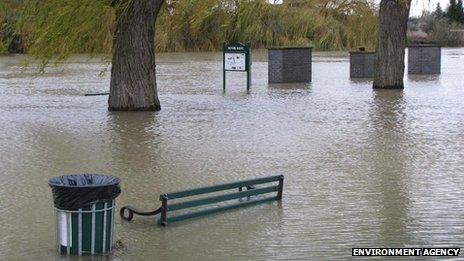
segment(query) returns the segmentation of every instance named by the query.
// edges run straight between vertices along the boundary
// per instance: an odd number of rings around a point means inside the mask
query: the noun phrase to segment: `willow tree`
[[[157,91],[155,69],[155,22],[164,0],[24,0],[19,26],[26,38],[29,53],[42,61],[42,68],[52,61],[63,60],[74,54],[83,52],[98,55],[109,54],[112,65],[111,70],[110,93],[108,103],[109,110],[160,110],[160,104]]]
[[[400,89],[404,88],[403,77],[404,79],[404,70],[405,50],[407,42],[407,25],[409,14],[411,0],[381,0],[380,5],[379,15],[378,38],[376,52],[376,58],[373,88],[394,89]]]

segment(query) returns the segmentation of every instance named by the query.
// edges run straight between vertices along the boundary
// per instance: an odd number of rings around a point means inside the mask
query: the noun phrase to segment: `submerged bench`
[[[205,215],[236,208],[282,199],[284,175],[274,176],[240,181],[205,187],[192,189],[164,194],[160,195],[161,207],[153,211],[148,212],[139,210],[131,206],[124,206],[120,211],[120,215],[123,220],[129,221],[133,219],[134,214],[145,216],[150,216],[160,214],[159,224],[165,226],[169,223]],[[192,211],[184,213],[168,215],[169,212],[187,209],[221,202],[234,200],[239,199],[231,204]],[[217,194],[206,197],[198,198],[182,201],[170,202],[173,200],[187,198],[193,196],[217,192],[228,191],[226,190],[238,189],[238,192],[230,191],[228,193],[217,195]],[[251,197],[263,194],[267,194],[275,192],[277,193],[270,196],[255,198]],[[262,185],[267,183],[272,183],[262,187],[256,187],[256,185]]]

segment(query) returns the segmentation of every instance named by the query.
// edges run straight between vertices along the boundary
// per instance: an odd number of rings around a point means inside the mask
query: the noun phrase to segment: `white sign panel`
[[[224,56],[225,62],[224,68],[225,70],[234,71],[245,71],[246,69],[246,54],[244,53],[225,53],[225,58]]]

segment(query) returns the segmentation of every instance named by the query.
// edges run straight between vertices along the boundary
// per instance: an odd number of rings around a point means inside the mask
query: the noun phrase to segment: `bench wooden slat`
[[[228,194],[211,197],[193,200],[177,203],[172,204],[168,204],[167,211],[171,211],[200,206],[229,200],[242,198],[251,196],[256,195],[274,192],[278,191],[278,186],[269,186],[271,187],[260,188]]]

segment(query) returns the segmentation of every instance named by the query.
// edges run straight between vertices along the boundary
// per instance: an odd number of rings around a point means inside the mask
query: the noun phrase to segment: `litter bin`
[[[119,186],[120,180],[119,178],[107,175],[91,174],[80,174],[78,175],[67,175],[56,177],[49,179],[49,184],[52,189],[55,209],[56,223],[56,241],[58,252],[61,254],[73,255],[94,254],[102,254],[110,252],[112,248],[114,228],[114,218],[115,200],[121,191]]]

